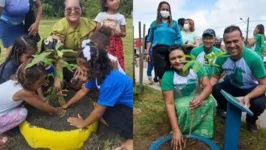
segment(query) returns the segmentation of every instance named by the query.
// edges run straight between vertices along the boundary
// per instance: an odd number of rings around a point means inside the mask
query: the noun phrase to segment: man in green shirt
[[[215,64],[219,65],[215,71],[211,79],[211,84],[213,85],[213,89],[212,93],[217,101],[218,105],[217,111],[218,115],[224,115],[224,111],[226,110],[226,104],[227,102],[224,97],[220,94],[221,89],[237,97],[244,96],[241,100],[245,105],[248,108],[254,113],[253,117],[247,115],[246,119],[247,125],[247,129],[251,132],[257,132],[256,121],[263,112],[265,108],[266,100],[265,91],[266,93],[266,72],[262,61],[259,55],[255,52],[245,47],[244,46],[244,39],[242,35],[242,32],[239,27],[235,26],[230,26],[225,29],[223,37],[224,38],[225,46],[227,50],[227,54],[231,56],[227,57],[218,57]],[[219,80],[223,72],[225,71],[227,78],[224,82],[218,83]]]
[[[206,65],[210,62],[208,61],[212,61],[215,62],[215,58],[214,60],[207,59],[206,56],[206,55],[210,55],[215,53],[217,52],[221,52],[221,50],[213,46],[215,42],[216,36],[215,31],[212,29],[208,29],[204,31],[202,37],[203,41],[203,45],[200,46],[192,49],[191,53],[190,53],[191,55],[196,57],[196,60],[202,64],[204,64],[205,69],[207,72],[208,77],[211,78],[215,68],[212,66]]]

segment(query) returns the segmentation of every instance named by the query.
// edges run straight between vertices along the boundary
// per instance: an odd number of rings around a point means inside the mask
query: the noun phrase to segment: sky
[[[266,0],[164,0],[169,3],[171,7],[172,15],[173,20],[178,20],[178,18],[190,18],[194,20],[195,24],[195,32],[200,38],[204,30],[211,28],[215,30],[218,38],[222,38],[224,29],[228,26],[233,25],[239,26],[243,33],[244,37],[246,37],[247,25],[247,18],[249,17],[249,30],[248,36],[253,38],[253,31],[257,24],[263,24],[266,28]],[[161,0],[133,0],[133,12],[134,38],[139,37],[139,29],[138,25],[140,20],[143,28],[143,24],[147,25],[146,26],[146,33],[152,22],[156,20],[157,8]]]

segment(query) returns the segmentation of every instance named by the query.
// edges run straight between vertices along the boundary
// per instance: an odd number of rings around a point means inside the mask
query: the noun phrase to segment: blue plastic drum
[[[196,136],[198,135],[191,134],[190,137],[191,138],[199,141],[204,143],[212,150],[220,150],[220,148],[211,140],[207,138],[200,136]],[[148,150],[156,150],[164,143],[171,140],[172,138],[172,134],[169,135],[169,136],[161,138],[154,142],[153,143],[149,148]],[[184,136],[184,138],[189,135],[187,134],[182,135]]]

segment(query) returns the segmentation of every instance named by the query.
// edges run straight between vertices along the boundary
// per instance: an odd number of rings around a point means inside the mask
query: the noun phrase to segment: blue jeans
[[[153,65],[152,60],[148,62],[147,75],[149,80],[150,78],[151,80],[152,75]],[[153,80],[155,81],[153,82],[158,82],[158,81],[156,74]],[[150,59],[152,58],[152,50],[149,51]]]

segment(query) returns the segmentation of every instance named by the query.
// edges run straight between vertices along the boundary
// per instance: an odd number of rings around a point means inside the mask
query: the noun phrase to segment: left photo
[[[133,0],[57,0],[53,1],[45,0],[0,0],[0,122],[0,150],[32,150],[36,149],[65,150],[75,149],[90,150],[120,150],[124,149],[133,150],[133,49],[133,20],[132,16],[133,6]]]

